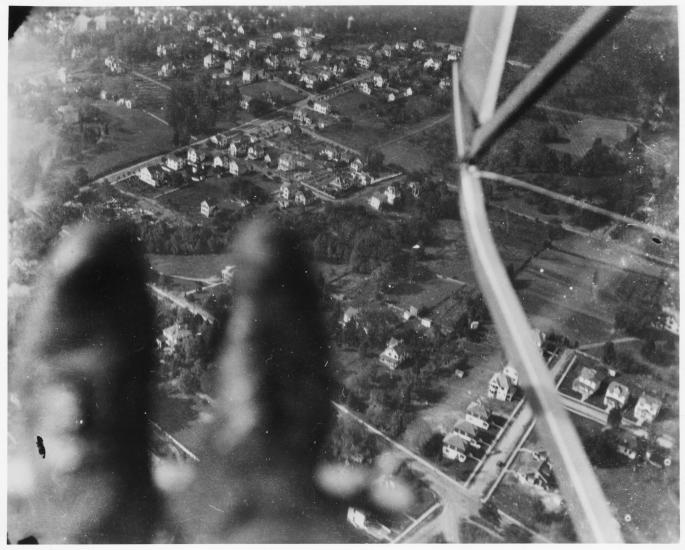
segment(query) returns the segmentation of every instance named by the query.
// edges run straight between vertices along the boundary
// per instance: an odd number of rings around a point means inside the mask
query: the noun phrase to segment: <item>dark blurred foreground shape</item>
[[[320,316],[320,294],[301,241],[292,233],[257,221],[244,231],[236,246],[238,258],[234,308],[220,358],[219,394],[213,421],[206,426],[197,467],[178,476],[164,496],[154,485],[150,461],[147,417],[155,417],[149,393],[156,363],[153,346],[154,309],[145,285],[147,269],[141,245],[133,233],[122,227],[89,227],[77,229],[53,254],[24,331],[19,380],[23,422],[21,440],[10,458],[10,487],[8,526],[12,541],[31,535],[42,543],[247,542],[358,542],[358,534],[344,520],[348,503],[377,505],[365,484],[370,476],[352,474],[346,487],[345,473],[335,479],[345,498],[321,489],[316,482],[321,448],[334,420],[331,400],[334,382],[327,367],[329,347]],[[42,434],[48,457],[42,461],[35,450],[35,436]]]

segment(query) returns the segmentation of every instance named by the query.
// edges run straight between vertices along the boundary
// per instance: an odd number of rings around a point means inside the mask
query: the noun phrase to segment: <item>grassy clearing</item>
[[[678,464],[662,470],[646,463],[634,467],[630,464],[601,468],[594,468],[606,497],[614,508],[616,517],[621,520],[629,513],[631,517],[630,523],[623,522],[623,533],[627,542],[640,542],[673,543],[679,540],[679,502],[677,492],[679,484]],[[598,435],[602,428],[599,424],[575,415],[570,415],[582,439]]]
[[[208,278],[214,276],[219,276],[222,269],[228,265],[235,265],[235,260],[232,253],[227,252],[223,254],[183,255],[168,255],[148,254],[147,258],[153,269],[163,274],[176,275],[191,277]]]
[[[241,94],[257,98],[261,98],[263,93],[270,92],[274,98],[275,97],[280,96],[285,104],[290,104],[300,100],[305,97],[305,94],[299,94],[293,90],[275,81],[262,81],[239,87]]]
[[[110,102],[96,102],[95,105],[107,114],[111,119],[109,136],[91,152],[86,153],[84,161],[74,164],[74,170],[79,166],[83,166],[91,176],[105,173],[117,167],[142,159],[166,152],[172,147],[172,133],[171,129],[138,110],[129,110],[123,107],[117,106]]]

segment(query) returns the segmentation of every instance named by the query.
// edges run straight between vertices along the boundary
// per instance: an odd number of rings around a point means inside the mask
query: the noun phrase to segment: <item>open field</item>
[[[111,119],[109,129],[110,133],[104,142],[96,146],[94,150],[85,154],[85,160],[74,165],[75,170],[80,164],[86,169],[91,177],[103,174],[115,168],[130,164],[137,160],[153,156],[168,151],[172,146],[172,132],[170,128],[156,121],[139,110],[130,110],[106,101],[98,101],[93,104],[106,113]]]
[[[591,117],[580,119],[571,116],[550,111],[545,112],[550,123],[556,125],[559,129],[561,134],[568,138],[568,143],[556,143],[548,144],[548,148],[565,153],[569,153],[576,157],[582,157],[592,146],[595,139],[600,138],[606,146],[612,147],[618,142],[626,139],[626,128],[630,125],[626,121],[607,118]]]
[[[178,275],[188,277],[211,278],[209,277],[220,276],[221,270],[228,265],[234,265],[234,258],[232,253],[227,252],[223,254],[183,255],[169,255],[149,254],[146,256],[152,268],[161,273],[169,275]]]
[[[622,530],[627,542],[642,543],[646,542],[669,543],[678,542],[679,536],[678,461],[669,468],[661,469],[646,463],[635,466],[631,464],[618,465],[602,468],[598,467],[594,468],[604,492],[611,505],[615,508],[615,514],[622,524]],[[599,436],[602,428],[599,424],[575,415],[570,415],[582,440]],[[631,516],[631,521],[627,523],[623,519],[627,513]]]
[[[304,98],[305,94],[299,94],[293,90],[277,82],[267,80],[245,85],[240,87],[241,94],[250,96],[256,98],[261,98],[266,92],[270,92],[274,98],[280,96],[283,102],[287,104],[291,104]]]

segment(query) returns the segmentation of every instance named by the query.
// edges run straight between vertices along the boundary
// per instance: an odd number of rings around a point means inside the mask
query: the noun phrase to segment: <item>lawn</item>
[[[191,277],[207,278],[215,276],[220,276],[221,270],[228,265],[235,265],[235,259],[232,253],[228,252],[221,254],[183,255],[170,255],[148,254],[147,258],[153,269],[164,274]]]
[[[83,161],[74,164],[74,170],[80,165],[86,169],[92,178],[106,173],[116,168],[121,167],[146,158],[169,151],[172,147],[172,132],[170,127],[166,126],[138,110],[130,110],[107,101],[98,101],[93,104],[106,113],[110,117],[109,134],[105,140],[86,153]]]
[[[627,542],[640,543],[648,542],[663,543],[671,543],[679,541],[679,507],[678,488],[679,484],[678,465],[677,463],[669,468],[660,469],[647,463],[635,465],[631,463],[602,468],[593,467],[606,496],[614,510],[617,518],[622,521],[622,530]],[[572,414],[572,420],[577,429],[582,441],[601,433],[602,426],[591,421]],[[628,524],[624,520],[626,514],[630,514],[631,520]]]
[[[466,544],[476,543],[480,544],[495,543],[501,543],[502,539],[494,537],[492,534],[471,521],[463,520],[460,524],[459,528],[460,542]]]
[[[280,96],[284,104],[290,104],[298,101],[304,98],[305,94],[301,93],[299,94],[293,90],[275,81],[266,81],[257,82],[240,87],[241,94],[250,96],[256,98],[261,98],[263,93],[270,92],[274,98]]]

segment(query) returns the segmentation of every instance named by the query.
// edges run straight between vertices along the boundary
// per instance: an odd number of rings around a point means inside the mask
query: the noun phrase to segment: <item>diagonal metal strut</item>
[[[565,499],[579,539],[584,542],[622,542],[619,525],[612,513],[571,421],[559,399],[550,374],[534,341],[526,316],[506,273],[491,234],[478,171],[467,162],[474,159],[537,98],[625,13],[626,8],[592,8],[581,18],[495,112],[492,91],[476,94],[474,84],[498,86],[505,60],[506,50],[511,34],[511,8],[486,8],[475,7],[472,11],[461,68],[453,67],[454,118],[460,182],[460,209],[475,273],[509,360],[519,367],[526,387],[526,394],[536,414],[539,435],[553,462],[561,491]],[[482,125],[474,130],[475,119]],[[477,48],[485,48],[486,56]]]

